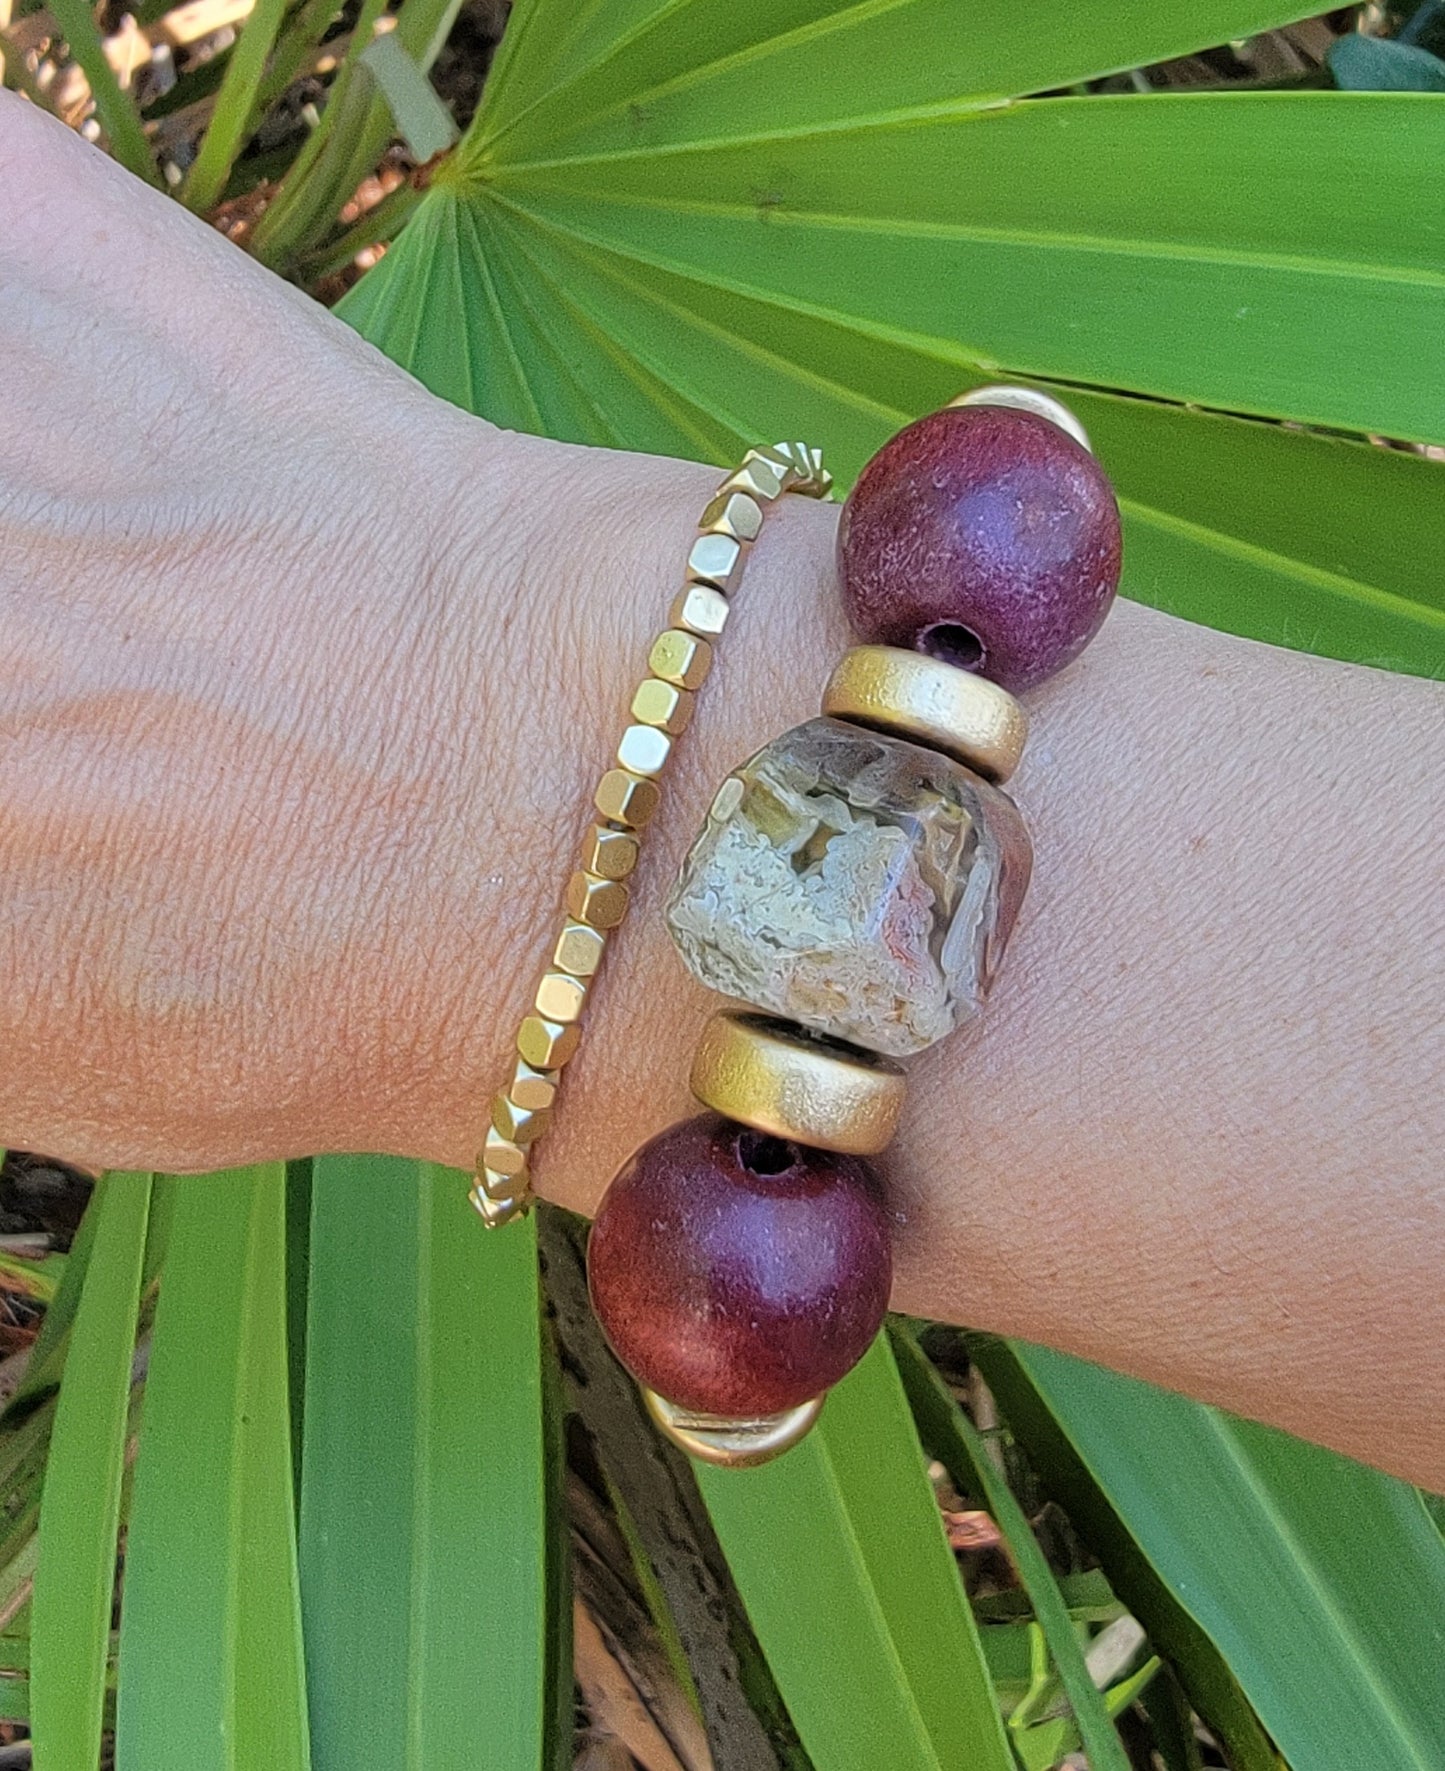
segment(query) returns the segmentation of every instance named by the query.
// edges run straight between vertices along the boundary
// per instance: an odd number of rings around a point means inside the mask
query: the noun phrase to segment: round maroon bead
[[[679,1406],[729,1417],[773,1414],[798,1406],[836,1383],[865,1353],[883,1321],[891,1283],[890,1225],[879,1177],[866,1161],[771,1138],[713,1113],[676,1124],[640,1148],[611,1183],[591,1231],[587,1263],[593,1307],[617,1356],[642,1383]]]
[[[1121,537],[1118,509],[1110,482],[1090,452],[1046,418],[1022,410],[982,406],[949,408],[929,415],[900,431],[865,466],[844,507],[838,533],[838,568],[850,620],[863,642],[918,649],[984,675],[1013,692],[1025,691],[1059,670],[1086,647],[1108,613],[1120,575]]]

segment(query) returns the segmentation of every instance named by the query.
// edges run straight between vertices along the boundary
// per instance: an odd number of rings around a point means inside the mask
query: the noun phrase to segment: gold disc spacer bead
[[[682,1408],[644,1387],[641,1394],[651,1417],[662,1433],[691,1457],[725,1468],[749,1468],[770,1461],[796,1445],[814,1425],[824,1404],[821,1396],[782,1413],[763,1417],[731,1419],[699,1413]]]
[[[1022,756],[1028,733],[1028,716],[1018,700],[993,682],[917,651],[867,644],[850,649],[838,663],[824,689],[822,713],[875,728],[939,749],[997,784],[1008,780]]]
[[[845,1154],[872,1155],[884,1150],[895,1134],[906,1091],[905,1072],[887,1059],[803,1032],[785,1022],[755,1013],[720,1011],[705,1026],[694,1055],[689,1085],[697,1101],[729,1118],[775,1137]]]
[[[1072,411],[1055,398],[1034,388],[1011,385],[991,385],[968,390],[948,402],[950,407],[994,406],[1024,411],[1048,419],[1092,454],[1092,445],[1085,429]]]

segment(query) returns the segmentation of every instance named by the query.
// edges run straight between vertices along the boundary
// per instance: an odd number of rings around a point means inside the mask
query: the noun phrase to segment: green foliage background
[[[824,442],[844,484],[891,430],[967,386],[1008,376],[1062,389],[1118,483],[1127,526],[1127,594],[1243,634],[1403,670],[1439,675],[1445,650],[1440,468],[1364,437],[1445,438],[1445,255],[1439,211],[1445,96],[1425,93],[1267,92],[1074,97],[1085,80],[1256,32],[1301,14],[1263,0],[1040,0],[1028,9],[984,0],[519,0],[477,119],[387,256],[344,303],[345,317],[444,396],[503,424],[576,440],[729,461],[751,442],[797,435]],[[0,1443],[10,1494],[0,1593],[17,1598],[0,1652],[30,1706],[43,1771],[92,1771],[111,1696],[111,1591],[117,1530],[127,1527],[116,1735],[120,1771],[338,1771],[358,1765],[517,1771],[569,1761],[564,1572],[555,1499],[564,1390],[539,1297],[536,1223],[488,1238],[468,1219],[463,1176],[360,1156],[197,1180],[112,1174],[103,1185]],[[1174,1674],[1240,1769],[1422,1771],[1445,1762],[1445,1548],[1418,1493],[1330,1454],[1039,1349],[980,1341],[971,1348],[1047,1485],[1062,1495],[1169,1667],[1098,1692],[1083,1663],[1089,1619],[1052,1574],[982,1441],[901,1323],[834,1395],[812,1440],[766,1471],[701,1474],[701,1494],[802,1749],[819,1771],[1039,1771],[1082,1742],[1096,1771],[1125,1771],[1115,1717],[1143,1693],[1167,1771],[1199,1764],[1186,1727],[1162,1721]],[[975,1615],[960,1586],[924,1470],[921,1442],[999,1519],[1033,1608],[1022,1635]],[[144,1401],[134,1485],[123,1452]],[[639,1479],[622,1455],[610,1470],[624,1496]],[[1008,1655],[1028,1643],[1017,1690]]]

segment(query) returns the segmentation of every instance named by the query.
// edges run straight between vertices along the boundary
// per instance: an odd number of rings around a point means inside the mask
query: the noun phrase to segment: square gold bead
[[[641,829],[651,820],[660,802],[660,790],[654,781],[623,768],[614,768],[604,775],[595,795],[594,804],[604,818],[634,829]]]
[[[590,978],[596,973],[605,950],[606,935],[604,931],[576,921],[567,921],[554,948],[552,963],[554,968],[578,978]]]
[[[475,1192],[495,1204],[524,1197],[528,1191],[529,1179],[524,1166],[520,1172],[507,1174],[490,1167],[480,1155],[475,1168],[476,1183]]]
[[[736,490],[770,502],[778,498],[785,489],[786,479],[785,470],[777,463],[755,456],[748,459],[722,482],[721,492]]]
[[[654,677],[641,684],[634,695],[631,710],[634,720],[673,735],[680,734],[689,723],[693,709],[694,699],[693,693]]]
[[[518,1195],[491,1197],[480,1180],[470,1193],[470,1201],[489,1229],[494,1229],[526,1216],[530,1208],[530,1193],[523,1190]]]
[[[539,1069],[533,1067],[522,1058],[518,1058],[506,1094],[507,1099],[519,1109],[538,1111],[550,1109],[554,1103],[558,1087],[558,1075],[555,1070]]]
[[[514,1178],[525,1175],[527,1167],[526,1153],[519,1145],[501,1134],[493,1124],[488,1129],[482,1152],[482,1162],[485,1168],[498,1175]]]
[[[596,929],[609,929],[618,925],[626,915],[629,899],[628,888],[620,882],[607,880],[585,870],[579,870],[572,875],[567,887],[565,900],[568,913],[575,920]]]
[[[639,840],[634,833],[598,826],[593,829],[585,847],[583,865],[586,870],[610,880],[619,881],[629,876],[636,866],[640,848]]]
[[[674,600],[668,614],[672,627],[686,629],[696,635],[712,639],[720,635],[727,620],[730,608],[725,596],[714,587],[698,584],[688,584]]]
[[[709,641],[692,633],[670,628],[657,636],[649,655],[649,668],[655,677],[678,688],[695,691],[706,678],[712,663],[712,647]]]
[[[740,577],[744,557],[742,544],[729,536],[713,534],[700,536],[694,543],[687,558],[686,568],[689,579],[709,584],[725,592],[733,591]]]
[[[573,1022],[580,1019],[585,1004],[587,987],[584,982],[566,973],[549,971],[540,982],[534,1001],[535,1010],[543,1019],[560,1023]]]
[[[556,1023],[534,1014],[526,1017],[519,1028],[516,1043],[518,1054],[535,1070],[552,1070],[560,1068],[574,1055],[580,1044],[581,1030],[577,1023]]]
[[[725,490],[719,492],[705,508],[699,522],[699,527],[703,532],[724,535],[743,542],[755,541],[762,525],[762,509],[756,499],[741,490]]]
[[[816,471],[821,470],[821,453],[814,461],[814,453],[805,444],[784,442],[750,449],[744,457],[744,466],[756,463],[765,463],[781,474],[785,491],[811,479]]]
[[[666,732],[652,725],[633,724],[626,729],[617,751],[617,760],[623,767],[640,776],[655,777],[662,773],[670,757],[674,739]]]
[[[531,1144],[550,1125],[551,1108],[528,1108],[521,1106],[504,1094],[496,1097],[492,1107],[492,1126],[502,1137],[523,1148]]]

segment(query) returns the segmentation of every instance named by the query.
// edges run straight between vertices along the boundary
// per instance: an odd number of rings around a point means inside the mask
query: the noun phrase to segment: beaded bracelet
[[[489,1228],[525,1215],[531,1202],[530,1154],[550,1120],[563,1068],[579,1048],[583,1010],[601,964],[609,935],[623,920],[630,902],[628,880],[639,859],[641,834],[661,800],[658,782],[670,758],[675,739],[689,723],[695,694],[710,671],[713,647],[722,633],[752,543],[760,532],[765,509],[787,492],[824,499],[833,485],[819,452],[797,442],[750,450],[738,469],[725,478],[700,517],[699,534],[687,556],[684,585],[670,606],[668,627],[656,636],[648,657],[649,673],[636,690],[614,765],[603,775],[593,801],[599,821],[593,824],[565,895],[565,919],[528,1015],[518,1028],[513,1075],[492,1101],[490,1124],[476,1166],[471,1201]]]
[[[681,958],[699,981],[748,1006],[714,1015],[694,1054],[690,1087],[705,1111],[645,1143],[611,1183],[590,1233],[589,1268],[592,1302],[614,1351],[639,1381],[658,1426],[693,1456],[732,1467],[763,1462],[793,1446],[815,1422],[827,1391],[862,1357],[881,1326],[891,1286],[890,1223],[881,1176],[868,1160],[890,1142],[905,1096],[900,1059],[930,1046],[980,1010],[1021,906],[1033,860],[1025,823],[1001,788],[1020,759],[1028,725],[1015,697],[1081,653],[1105,619],[1119,579],[1121,530],[1113,492],[1074,416],[1054,400],[1028,389],[984,388],[904,429],[867,464],[843,510],[837,547],[842,594],[861,644],[843,656],[823,692],[823,715],[777,738],[726,778],[686,859],[665,914]]]

